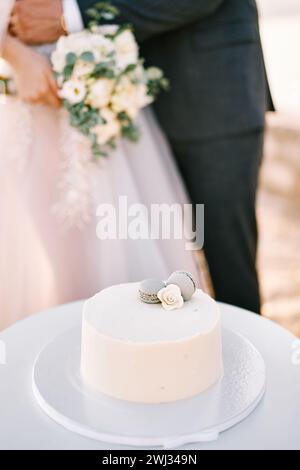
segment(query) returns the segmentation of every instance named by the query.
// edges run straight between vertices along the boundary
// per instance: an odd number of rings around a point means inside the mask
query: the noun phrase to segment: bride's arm
[[[56,107],[60,105],[60,101],[57,92],[57,87],[50,64],[45,58],[23,44],[17,39],[8,34],[5,34],[2,43],[2,56],[12,67],[19,97],[25,101],[33,103],[39,103],[51,105]]]

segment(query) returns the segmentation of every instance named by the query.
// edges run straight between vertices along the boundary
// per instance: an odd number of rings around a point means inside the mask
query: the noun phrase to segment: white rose
[[[138,64],[135,68],[135,69],[130,72],[130,76],[132,80],[137,82],[147,84],[148,80],[148,79],[145,68],[140,64]]]
[[[78,39],[77,34],[73,34],[75,35],[67,36],[61,36],[58,41],[56,45],[56,48],[52,54],[52,59],[53,61],[57,59],[62,60],[63,57],[64,61],[66,56],[69,52],[77,53],[77,47]]]
[[[99,145],[104,145],[112,139],[117,138],[120,133],[121,128],[120,124],[115,115],[110,109],[106,108],[106,109],[101,110],[101,116],[107,123],[96,125],[92,130],[97,136],[97,141]]]
[[[61,75],[59,75],[56,79],[57,84],[60,89],[63,87],[64,79],[65,78]],[[60,92],[59,92],[60,94],[62,93]]]
[[[94,69],[95,65],[94,64],[90,62],[78,61],[75,65],[74,69],[73,70],[72,77],[76,79],[81,79],[85,77],[87,75],[91,74]]]
[[[138,62],[139,55],[139,51],[137,43],[134,36],[130,30],[126,30],[120,34],[115,38],[116,58],[117,67],[122,70],[126,68],[128,65],[135,64]]]
[[[92,107],[99,108],[105,107],[109,104],[111,97],[115,84],[114,80],[106,79],[99,79],[91,86],[87,101]]]
[[[60,97],[68,101],[72,104],[75,104],[81,102],[84,98],[86,93],[86,89],[85,85],[82,81],[78,80],[69,80],[64,83],[63,86],[62,90],[60,92]]]
[[[171,310],[178,309],[182,307],[184,303],[183,297],[182,297],[180,288],[176,285],[174,284],[170,284],[164,288],[159,291],[157,295],[158,298],[162,303],[163,308],[167,310]]]
[[[110,39],[105,37],[101,34],[92,34],[90,45],[90,49],[93,53],[95,57],[96,62],[100,62],[103,61],[108,60],[110,55],[115,51],[115,47],[113,41]]]
[[[119,26],[117,25],[112,25],[106,24],[108,25],[104,25],[96,26],[95,31],[97,33],[101,34],[105,36],[112,36],[116,34],[119,28]]]
[[[156,67],[151,67],[146,70],[147,76],[149,80],[160,80],[163,78],[163,74],[162,70]]]
[[[96,62],[99,62],[103,60],[107,60],[107,56],[114,51],[114,44],[112,40],[103,36],[103,34],[95,34],[85,31],[81,32],[75,33],[69,36],[64,36],[59,39],[57,44],[56,49],[52,55],[52,58],[61,72],[61,63],[63,58],[64,62],[66,55],[71,52],[75,54],[79,57],[83,52],[89,52],[93,53]]]
[[[89,32],[83,31],[84,32],[75,33],[69,36],[64,36],[62,40],[59,40],[57,46],[57,50],[67,53],[72,52],[79,56],[82,53],[91,50],[92,40],[93,35]]]
[[[153,103],[153,97],[148,94],[148,90],[147,86],[143,84],[139,84],[136,88],[137,103],[139,108],[143,108],[147,106],[152,103]]]
[[[77,44],[80,40],[82,43],[82,39],[79,39],[76,34],[69,36],[61,36],[58,41],[56,47],[51,56],[51,60],[53,65],[54,70],[60,74],[63,70],[66,63],[66,58],[67,54],[71,52],[77,54],[78,50]]]
[[[66,60],[66,54],[63,52],[58,51],[60,50],[56,50],[52,53],[51,58],[51,59],[54,71],[58,73],[61,73],[63,70],[65,66]]]
[[[139,105],[138,86],[131,82],[131,80],[127,77],[123,77],[117,86],[111,100],[112,105],[113,109],[116,113],[126,112],[131,119],[135,119],[137,117],[140,106]]]
[[[0,58],[0,77],[4,79],[8,79],[12,78],[13,74],[11,67],[8,62],[7,63],[4,59]]]
[[[68,42],[70,38],[69,36],[61,36],[58,40],[56,45],[56,49],[55,51],[62,53],[63,53],[67,50],[68,46]]]
[[[114,51],[114,45],[112,41],[101,34],[89,33],[87,37],[78,40],[76,47],[75,53],[80,56],[84,52],[91,52],[94,56],[95,62],[100,62],[106,60],[109,54]]]

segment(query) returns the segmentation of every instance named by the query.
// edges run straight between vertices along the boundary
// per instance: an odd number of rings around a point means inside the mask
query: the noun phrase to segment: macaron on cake
[[[83,311],[81,357],[81,374],[84,384],[95,391],[117,399],[140,403],[166,403],[190,398],[205,391],[219,380],[222,376],[221,320],[218,306],[214,300],[197,287],[193,276],[184,270],[171,273],[167,280],[147,279],[139,283],[121,284],[104,289],[86,302]]]

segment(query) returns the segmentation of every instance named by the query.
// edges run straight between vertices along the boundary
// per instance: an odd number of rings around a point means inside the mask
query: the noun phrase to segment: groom
[[[168,138],[193,202],[205,204],[205,250],[216,294],[218,300],[242,307],[260,313],[260,297],[256,270],[257,228],[255,206],[258,173],[261,161],[266,110],[273,108],[267,83],[259,32],[257,10],[255,0],[155,0],[113,0],[121,12],[121,21],[132,23],[148,63],[161,67],[171,82],[171,91],[160,98],[155,107],[158,119]],[[56,40],[60,34],[79,30],[89,21],[85,11],[95,4],[96,0],[24,0],[17,1],[13,17],[13,31],[27,43],[44,43]]]

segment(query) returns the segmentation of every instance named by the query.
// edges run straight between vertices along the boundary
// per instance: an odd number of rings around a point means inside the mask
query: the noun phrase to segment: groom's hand
[[[10,32],[19,38],[24,43],[32,45],[50,43],[56,41],[61,35],[65,34],[62,21],[63,9],[62,0],[17,0],[12,12],[10,27]]]

